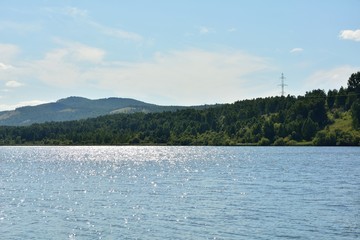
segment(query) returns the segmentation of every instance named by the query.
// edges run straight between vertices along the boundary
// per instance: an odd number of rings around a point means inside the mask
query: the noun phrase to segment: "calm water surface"
[[[272,147],[69,147],[0,147],[0,239],[7,239],[360,239],[360,148]]]

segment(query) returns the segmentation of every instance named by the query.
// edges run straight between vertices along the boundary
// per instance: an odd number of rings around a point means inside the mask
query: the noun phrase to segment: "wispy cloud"
[[[63,10],[64,14],[81,20],[86,24],[92,27],[97,30],[101,33],[105,35],[113,37],[132,41],[139,42],[143,40],[143,38],[141,35],[134,32],[128,31],[118,28],[110,27],[102,24],[94,20],[93,21],[89,15],[89,12],[85,9],[81,9],[74,7],[68,7],[64,9]]]
[[[216,33],[215,32],[215,30],[211,28],[204,26],[202,26],[197,29],[199,29],[199,33],[202,34]]]
[[[143,40],[143,37],[140,35],[136,33],[128,31],[122,30],[123,29],[114,28],[106,26],[94,21],[88,21],[89,26],[90,25],[101,32],[102,33],[106,35],[122,39],[129,40],[137,42],[139,42]]]
[[[88,10],[76,8],[77,7],[66,7],[64,10],[64,12],[65,14],[70,16],[73,17],[79,17],[84,18],[88,16]]]
[[[81,75],[85,72],[89,71],[94,67],[102,63],[105,55],[105,51],[101,49],[88,46],[80,43],[61,40],[62,39],[55,39],[55,42],[62,46],[46,53],[43,59],[28,62],[25,67],[27,72],[35,76],[44,83],[61,88],[72,87],[78,87],[85,83],[86,79]]]
[[[294,48],[290,50],[291,51],[289,52],[294,54],[295,53],[299,53],[304,51],[304,49],[302,48]]]
[[[334,68],[325,70],[321,70],[317,71],[310,76],[306,79],[304,85],[307,89],[307,90],[312,89],[322,89],[326,90],[331,89],[339,89],[341,86],[346,87],[349,76],[353,73],[359,71],[360,67],[360,66],[357,67],[346,65],[342,66],[341,66]]]
[[[64,47],[60,52],[61,52],[61,57],[65,57],[65,55],[72,58],[74,60],[79,61],[83,61],[95,63],[98,63],[102,61],[105,55],[105,51],[101,49],[93,47],[88,46],[77,42],[67,41],[63,40],[59,38],[54,38],[54,42]],[[54,51],[59,53],[59,51]]]
[[[79,45],[85,49],[92,49],[91,47],[75,43],[65,43],[63,47],[51,50],[42,59],[23,63],[21,69],[15,69],[19,72],[6,78],[16,78],[20,82],[29,78],[38,79],[45,85],[54,86],[58,89],[64,89],[68,92],[75,91],[81,87],[82,90],[94,88],[100,90],[110,91],[119,96],[134,97],[147,101],[162,104],[199,104],[221,102],[232,102],[240,99],[257,97],[256,93],[267,91],[272,88],[271,83],[251,76],[256,73],[265,73],[273,70],[267,59],[237,51],[209,51],[198,49],[191,49],[179,51],[158,52],[150,60],[139,62],[113,62],[99,57],[98,62],[89,62],[85,65],[79,59],[78,55],[83,57],[87,55],[77,51],[75,46]],[[163,99],[163,102],[156,102],[156,99]],[[7,83],[15,87],[17,83]]]
[[[237,29],[233,27],[231,28],[230,28],[226,31],[231,32],[236,32],[237,30]]]
[[[88,72],[89,76],[99,80],[99,84],[102,88],[113,89],[119,96],[136,96],[151,102],[152,97],[159,96],[163,99],[167,99],[167,104],[195,104],[219,102],[229,102],[248,97],[254,97],[257,91],[247,84],[248,81],[257,82],[249,76],[256,72],[261,72],[268,71],[270,67],[266,60],[260,57],[249,55],[238,51],[230,52],[226,51],[214,52],[195,49],[181,51],[174,51],[155,54],[153,60],[139,63],[123,63],[101,68]],[[258,82],[257,87],[267,89],[270,87]]]
[[[17,56],[20,52],[20,48],[17,46],[13,44],[1,44],[0,42],[0,61],[1,61],[5,62],[10,61]]]
[[[9,81],[5,83],[5,86],[11,88],[16,88],[24,86],[24,84],[17,81],[11,80],[13,81]]]
[[[84,84],[86,79],[82,76],[83,73],[99,66],[103,63],[106,52],[104,50],[76,42],[67,41],[59,39],[54,39],[54,42],[60,46],[45,53],[43,57],[40,59],[25,60],[17,58],[12,61],[17,63],[15,68],[10,64],[0,62],[0,81],[4,82],[6,87],[13,88],[24,86],[26,82],[30,81],[44,84],[50,86],[54,86],[58,88],[64,88],[79,87]],[[32,84],[26,84],[27,88],[31,88]]]
[[[3,61],[0,54],[0,69],[9,69],[12,64],[16,62],[16,66],[10,71],[2,71],[0,78],[1,83],[13,92],[22,93],[25,89],[25,84],[27,89],[32,89],[35,84],[28,84],[28,82],[36,83],[36,86],[46,89],[56,87],[56,91],[77,92],[86,92],[95,89],[119,96],[138,98],[150,102],[156,102],[156,99],[167,99],[160,104],[198,104],[220,102],[232,102],[239,99],[256,97],[258,93],[266,91],[270,88],[272,83],[255,79],[253,74],[271,71],[272,66],[267,59],[235,50],[220,50],[214,51],[199,49],[193,49],[162,51],[157,53],[143,61],[137,62],[129,61],[123,62],[109,61],[106,57],[106,50],[77,42],[56,38],[52,40],[58,46],[44,53],[43,57],[35,59],[21,59],[16,57],[20,49],[13,45],[0,44],[0,49],[8,50],[8,59],[15,58],[11,61]],[[90,24],[85,12],[72,10],[72,14],[85,19]],[[135,40],[140,40],[142,36],[130,35],[120,37]],[[95,23],[94,27],[101,29],[103,27]],[[115,30],[104,27],[103,30]]]
[[[9,110],[13,110],[20,107],[27,106],[34,106],[42,104],[47,103],[46,101],[36,100],[30,100],[28,101],[22,101],[18,103],[14,104],[0,104],[0,111]]]
[[[0,62],[0,70],[6,70],[11,69],[14,67],[12,65],[8,65]]]
[[[345,30],[341,31],[339,37],[342,39],[347,40],[360,41],[360,29],[356,29],[358,30]]]
[[[28,23],[12,21],[0,21],[0,31],[9,30],[15,31],[22,34],[22,33],[27,32],[39,31],[41,28],[42,27],[38,24],[34,23]]]

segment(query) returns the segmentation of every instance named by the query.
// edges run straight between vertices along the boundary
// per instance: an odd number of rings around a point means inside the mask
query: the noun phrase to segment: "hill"
[[[319,89],[308,92],[303,96],[271,97],[240,101],[230,104],[217,105],[209,107],[179,109],[175,111],[168,111],[145,113],[141,111],[131,114],[114,114],[83,120],[63,122],[50,122],[28,126],[18,127],[4,126],[0,127],[0,145],[115,145],[133,144],[189,145],[282,145],[360,146],[360,71],[349,78],[348,88],[330,90],[326,93]],[[74,101],[79,105],[85,104],[86,100],[80,101]],[[71,102],[76,99],[66,99]]]
[[[231,104],[219,105],[204,109],[186,109],[169,112],[121,114],[114,114],[83,120],[63,122],[50,122],[28,126],[18,127],[4,126],[0,127],[0,145],[115,145],[140,144],[151,145],[155,144],[168,145],[343,145],[360,145],[360,131],[354,126],[355,108],[347,109],[343,106],[338,105],[328,108],[327,103],[328,97],[320,90],[315,90],[303,96],[295,97],[291,96],[281,97],[260,98],[251,100],[239,101]],[[356,100],[353,105],[358,105],[360,111],[360,101]]]
[[[109,98],[93,100],[80,97],[68,97],[70,98],[61,99],[56,102],[49,103],[36,106],[31,106],[21,107],[11,111],[6,111],[0,112],[0,125],[13,126],[27,126],[36,123],[67,121],[91,118],[109,114],[124,113],[132,113],[139,112],[148,113],[153,112],[172,111],[185,108],[180,106],[162,106],[151,104],[136,100],[127,98]]]

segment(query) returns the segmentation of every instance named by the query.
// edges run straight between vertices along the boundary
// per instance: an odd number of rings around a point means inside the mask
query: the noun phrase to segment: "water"
[[[360,148],[254,147],[127,147],[0,147],[0,239],[7,239],[328,239],[360,239]]]

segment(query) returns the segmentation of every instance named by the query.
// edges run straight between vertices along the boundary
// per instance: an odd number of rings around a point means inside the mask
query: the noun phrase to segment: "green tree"
[[[360,93],[360,72],[356,72],[358,73],[353,73],[348,80],[348,89],[349,91],[353,91],[357,93]]]
[[[356,138],[353,133],[349,132],[346,132],[342,130],[337,130],[335,131],[336,137],[336,145],[341,146],[351,146],[358,145],[359,141],[360,140]]]
[[[310,118],[308,118],[304,121],[301,131],[302,129],[302,135],[305,140],[311,140],[311,139],[316,133],[318,126],[319,125]]]
[[[277,139],[276,140],[274,143],[275,146],[285,146],[286,144],[285,140],[281,137]]]
[[[263,134],[266,139],[270,140],[270,142],[272,142],[275,136],[274,122],[273,124],[273,122],[268,120],[269,121],[265,121],[265,122],[262,129],[263,130]]]
[[[335,146],[336,144],[336,134],[333,132],[318,131],[313,141],[313,144],[317,146]]]
[[[310,98],[319,98],[324,99],[326,98],[326,94],[323,90],[319,89],[315,89],[317,90],[313,90],[310,92],[306,92],[305,97]]]
[[[327,96],[327,105],[329,109],[332,109],[335,103],[336,97],[338,93],[339,92],[335,89],[333,90],[329,90]]]
[[[356,128],[360,128],[360,99],[356,100],[352,105],[351,110],[352,119],[352,123],[355,129]]]
[[[342,87],[340,88],[335,100],[335,106],[339,108],[345,108],[346,101],[347,95],[347,94],[344,88]]]
[[[271,143],[271,141],[267,138],[264,137],[262,138],[261,139],[258,143],[258,145],[263,146],[269,146]]]
[[[345,106],[345,110],[349,110],[355,101],[356,101],[358,97],[356,93],[354,92],[349,92],[347,97],[346,100]]]

